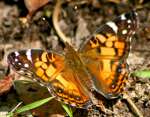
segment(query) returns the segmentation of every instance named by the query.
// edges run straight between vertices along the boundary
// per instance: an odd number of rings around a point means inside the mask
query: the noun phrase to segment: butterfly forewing
[[[97,30],[93,36],[92,36],[87,40],[86,40],[79,50],[82,59],[89,72],[91,73],[95,88],[96,91],[100,93],[107,98],[114,98],[118,96],[122,90],[122,88],[124,84],[127,73],[126,72],[126,58],[128,55],[130,47],[130,42],[131,38],[135,32],[135,30],[137,26],[137,13],[134,11],[125,14],[123,14],[112,21],[108,22],[102,26]]]
[[[86,77],[88,76],[84,76],[84,73],[80,73],[83,75],[78,75],[78,73],[72,70],[72,69],[69,62],[68,63],[68,59],[61,55],[57,54],[53,52],[48,52],[41,50],[36,50],[31,49],[33,50],[24,50],[17,52],[13,52],[8,55],[8,61],[10,64],[19,74],[28,76],[30,78],[40,82],[48,88],[53,96],[54,96],[59,100],[69,104],[73,106],[76,106],[82,108],[88,108],[90,105],[90,99],[88,93],[87,93],[78,79],[80,79],[80,77]],[[70,61],[72,62],[72,60],[69,60]]]

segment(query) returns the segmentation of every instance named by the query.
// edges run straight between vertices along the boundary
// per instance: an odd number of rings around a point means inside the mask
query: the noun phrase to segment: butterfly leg
[[[104,104],[103,106],[103,102],[104,98],[103,100],[101,96],[100,98],[102,99],[100,99],[96,97],[95,97],[94,93],[92,94],[90,95],[92,95],[91,98],[92,101],[94,106],[98,107],[101,112],[106,113],[106,110]]]
[[[97,104],[96,105],[102,112],[106,113],[106,109],[104,105],[103,104],[102,100],[98,100]]]
[[[104,102],[106,102],[105,98],[103,96],[99,95],[98,96],[96,92],[93,92],[91,97],[92,103],[93,101],[93,106],[91,110],[93,111],[93,107],[95,111],[96,110],[99,111],[97,110],[101,111],[98,113],[102,112],[101,113],[109,115],[113,115],[114,113],[110,110],[105,107]]]

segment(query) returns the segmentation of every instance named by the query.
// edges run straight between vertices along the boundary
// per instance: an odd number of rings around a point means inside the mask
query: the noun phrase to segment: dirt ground
[[[50,50],[52,49],[61,52],[64,47],[63,43],[56,32],[54,28],[52,20],[52,16],[56,1],[51,0],[48,4],[38,10],[34,15],[32,20],[29,24],[21,22],[21,18],[26,16],[28,12],[23,0],[2,0],[0,2],[0,89],[0,117],[6,113],[11,111],[19,102],[23,100],[25,104],[32,102],[36,100],[44,98],[49,96],[47,90],[35,83],[26,83],[19,81],[12,83],[12,77],[6,77],[10,72],[8,68],[7,60],[7,56],[11,51],[33,48],[41,48],[45,50]],[[139,70],[147,69],[148,71],[150,68],[150,29],[150,2],[142,0],[83,0],[79,1],[73,0],[66,0],[62,6],[61,10],[61,14],[59,17],[59,25],[61,29],[66,36],[70,38],[72,43],[75,48],[79,48],[81,43],[89,36],[99,27],[104,23],[118,16],[122,13],[130,11],[132,9],[138,9],[139,19],[139,26],[134,37],[133,38],[131,44],[131,50],[128,59],[127,58],[130,73]],[[150,117],[150,78],[139,78],[129,74],[127,84],[125,90],[128,94],[137,107],[143,114],[144,117]],[[110,101],[107,108],[113,112],[113,114],[101,114],[98,116],[111,117],[134,117],[135,115],[131,108],[125,100],[118,99],[117,101]],[[34,111],[34,113],[46,113],[50,116],[56,116],[61,117],[64,113],[60,105],[56,100]],[[80,109],[74,109],[74,116],[80,117],[87,116],[88,111]],[[49,111],[48,108],[52,108],[51,104],[52,105],[58,105]],[[31,113],[26,113],[21,117],[29,116]],[[3,82],[4,86],[1,86]],[[41,117],[45,114],[41,115]]]

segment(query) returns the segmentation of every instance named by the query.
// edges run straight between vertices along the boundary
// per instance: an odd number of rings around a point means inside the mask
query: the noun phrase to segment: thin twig
[[[130,106],[132,111],[139,117],[144,117],[140,110],[139,110],[135,104],[131,99],[129,96],[129,94],[128,96],[125,92],[123,95],[123,99],[125,99],[128,103]]]
[[[66,42],[70,44],[71,46],[71,39],[66,36],[62,31],[59,26],[58,20],[61,9],[62,0],[57,0],[57,2],[54,9],[52,17],[53,24],[56,31],[58,35],[63,42]]]

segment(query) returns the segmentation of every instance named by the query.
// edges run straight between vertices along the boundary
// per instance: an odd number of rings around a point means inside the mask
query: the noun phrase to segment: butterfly
[[[126,59],[129,53],[131,39],[134,34],[138,24],[138,20],[136,11],[132,11],[127,13],[123,14],[99,27],[97,31],[87,39],[83,43],[77,51],[71,46],[67,43],[64,43],[66,47],[62,53],[54,52],[56,51],[50,50],[46,51],[41,49],[34,49],[22,50],[13,52],[8,55],[8,62],[13,69],[18,73],[26,76],[38,82],[44,86],[48,88],[49,92],[59,101],[61,101],[75,107],[83,108],[87,109],[94,105],[99,105],[95,102],[96,96],[94,98],[94,92],[98,93],[107,99],[112,99],[116,98],[121,95],[126,81],[127,75],[127,64]]]

